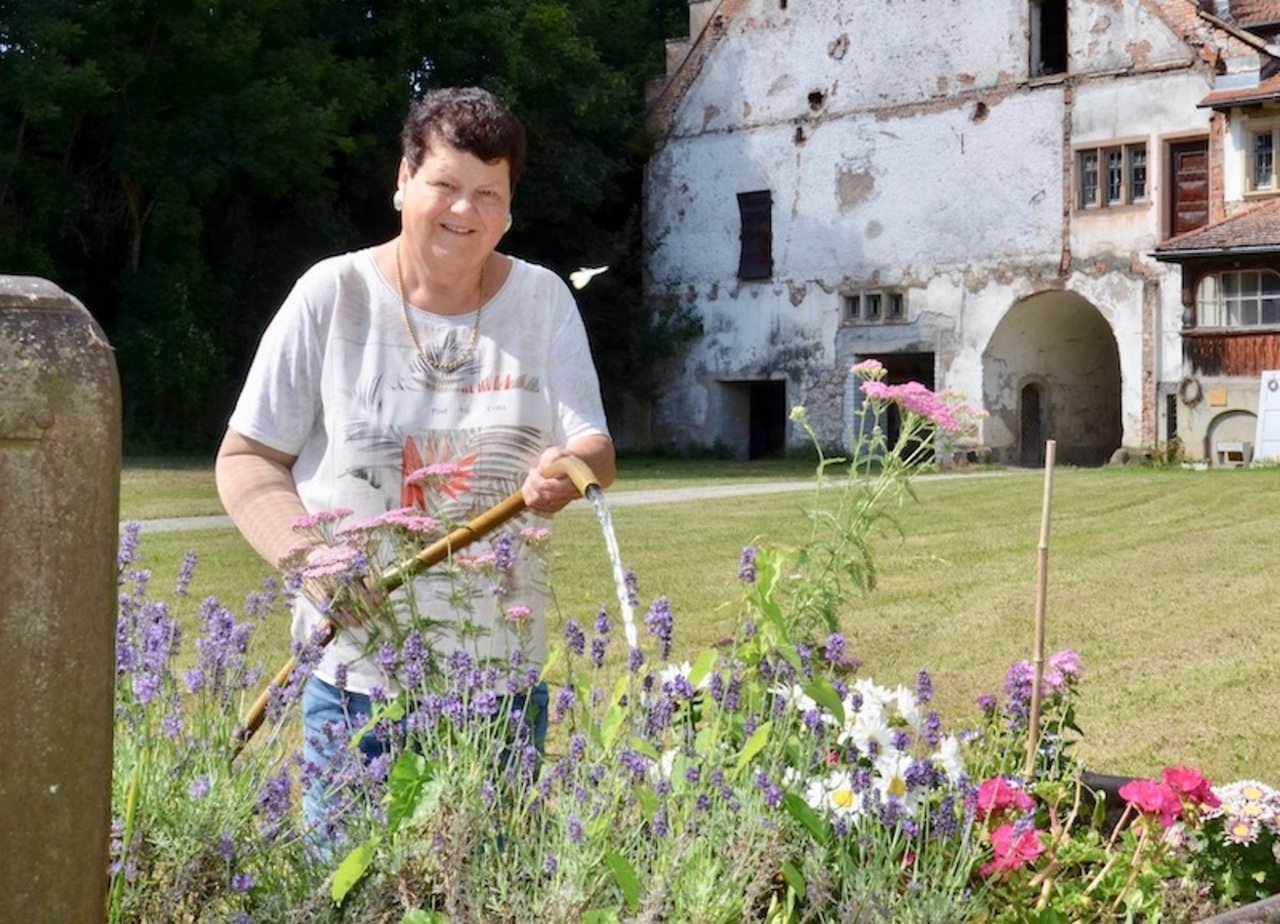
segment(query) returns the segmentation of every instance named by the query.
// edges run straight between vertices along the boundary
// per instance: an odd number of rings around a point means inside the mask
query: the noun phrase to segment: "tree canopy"
[[[116,346],[124,394],[126,445],[134,449],[210,451],[221,432],[259,334],[300,272],[320,257],[389,238],[397,228],[390,202],[399,155],[398,134],[411,95],[436,86],[481,85],[501,95],[526,124],[531,150],[505,249],[560,270],[607,263],[614,268],[580,295],[609,404],[650,393],[653,363],[668,343],[689,333],[686,319],[649,316],[640,294],[639,180],[648,145],[642,129],[643,82],[661,71],[664,38],[687,31],[685,0],[47,0],[0,0],[0,140],[0,260],[0,272],[46,276],[83,300]]]

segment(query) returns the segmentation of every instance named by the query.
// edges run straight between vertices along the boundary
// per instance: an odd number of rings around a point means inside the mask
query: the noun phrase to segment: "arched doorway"
[[[990,415],[983,436],[998,460],[1007,464],[1042,465],[1045,440],[1055,439],[1058,461],[1070,465],[1104,465],[1122,442],[1119,352],[1111,326],[1094,305],[1078,294],[1061,290],[1034,294],[1015,303],[998,324],[983,354],[983,405]]]

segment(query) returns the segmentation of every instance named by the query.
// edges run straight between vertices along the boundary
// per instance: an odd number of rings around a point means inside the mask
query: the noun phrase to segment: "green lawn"
[[[1280,536],[1270,519],[1280,507],[1280,469],[1185,472],[1181,469],[1058,470],[1055,476],[1048,573],[1048,651],[1074,646],[1085,660],[1084,698],[1079,718],[1086,734],[1082,752],[1097,770],[1148,775],[1173,762],[1195,764],[1219,780],[1250,776],[1280,784],[1280,666],[1280,583],[1266,564],[1280,559]],[[921,667],[932,671],[943,716],[958,722],[971,716],[974,696],[998,689],[1010,661],[1031,656],[1035,569],[1044,479],[1034,471],[919,480],[917,501],[899,511],[903,536],[886,535],[876,545],[881,584],[872,595],[849,605],[842,624],[868,675],[883,683],[910,683]],[[612,513],[626,566],[638,574],[643,602],[667,595],[677,616],[678,659],[730,633],[739,616],[738,556],[742,546],[760,541],[787,545],[801,540],[815,495],[794,493],[649,506],[620,506]],[[143,549],[164,590],[185,549],[198,551],[202,559],[190,607],[208,593],[233,606],[268,573],[231,530],[144,534]],[[569,615],[587,623],[603,603],[617,610],[606,554],[593,513],[581,503],[559,515],[555,527],[556,630]],[[150,467],[130,463],[122,479],[122,519],[220,512],[208,464]],[[628,489],[747,480],[759,471],[744,463],[623,461],[614,494]],[[257,644],[270,669],[287,655],[286,627],[281,619]],[[794,481],[812,471],[806,463],[777,463],[765,477]]]

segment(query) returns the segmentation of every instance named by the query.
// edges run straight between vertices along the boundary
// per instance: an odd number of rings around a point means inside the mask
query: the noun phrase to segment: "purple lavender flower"
[[[991,694],[982,694],[975,698],[975,702],[984,713],[989,715],[993,713],[997,706],[997,699],[995,695]]]
[[[671,833],[667,819],[667,809],[665,805],[661,805],[656,811],[652,819],[651,826],[651,830],[654,836],[660,838],[665,838]]]
[[[579,732],[573,734],[570,738],[568,753],[575,762],[580,761],[586,752],[587,740],[585,735]]]
[[[935,748],[941,743],[943,737],[942,722],[941,718],[936,711],[930,711],[926,716],[924,721],[923,738],[928,745]]]
[[[828,636],[825,646],[824,653],[825,659],[834,664],[840,663],[846,651],[846,640],[844,635],[840,633],[833,633]]]
[[[209,779],[207,775],[201,774],[192,780],[188,786],[188,794],[194,801],[199,801],[205,798],[209,793],[211,788]]]
[[[494,567],[500,574],[508,574],[512,572],[516,564],[516,557],[511,537],[504,534],[495,538],[491,544],[494,556],[493,563]]]
[[[908,788],[914,790],[926,789],[932,786],[936,778],[936,770],[930,761],[922,759],[916,759],[910,764],[904,776],[904,781]]]
[[[753,779],[754,784],[761,790],[766,806],[772,809],[777,808],[781,803],[783,796],[781,789],[776,785],[765,771],[761,770],[756,773]]]
[[[231,886],[234,891],[241,894],[249,892],[252,888],[254,884],[254,878],[252,874],[247,872],[240,872],[233,875],[231,881]]]
[[[568,649],[573,655],[581,656],[585,650],[585,634],[576,620],[571,618],[566,621],[563,632],[563,636]]]
[[[926,704],[931,701],[933,694],[933,682],[930,674],[924,670],[920,670],[917,675],[915,697],[917,704],[922,705]]]
[[[197,554],[193,551],[187,551],[178,572],[174,593],[178,596],[187,596],[189,586],[192,580],[197,562]]]
[[[399,654],[394,645],[385,641],[374,654],[373,658],[374,664],[387,675],[394,675],[399,665]]]
[[[137,522],[130,522],[125,524],[120,534],[117,559],[118,569],[122,572],[131,564],[138,560],[137,551],[141,528],[141,524]],[[118,582],[123,584],[123,579]]]
[[[645,662],[645,658],[643,650],[638,647],[630,649],[628,660],[628,667],[630,672],[636,673]]]
[[[757,555],[757,548],[748,546],[742,549],[740,557],[740,567],[737,578],[744,583],[754,583],[757,579],[756,561]]]
[[[576,703],[576,695],[575,690],[571,687],[567,686],[560,689],[557,693],[555,701],[554,712],[555,721],[560,722],[565,715],[573,709]]]
[[[660,659],[664,661],[669,660],[671,651],[674,620],[668,600],[664,595],[653,602],[644,618],[647,630],[658,639],[660,650]]]
[[[545,858],[544,863],[544,873],[549,876],[554,876],[558,868],[558,862],[555,856],[549,853]]]
[[[572,812],[568,814],[567,823],[567,832],[570,843],[579,844],[584,840],[585,835],[580,821],[576,815]]]
[[[633,607],[638,606],[639,600],[638,580],[634,571],[627,571],[624,577],[624,581],[627,599],[629,604]]]

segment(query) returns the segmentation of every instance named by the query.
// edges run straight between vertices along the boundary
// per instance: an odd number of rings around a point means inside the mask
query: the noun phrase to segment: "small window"
[[[1065,73],[1067,69],[1067,17],[1066,0],[1030,0],[1029,10],[1030,72],[1032,77],[1037,77]]]
[[[1145,202],[1147,195],[1147,171],[1146,144],[1141,143],[1101,148],[1079,150],[1076,156],[1077,178],[1076,202],[1079,209],[1118,206]]]
[[[1197,290],[1197,324],[1202,327],[1221,328],[1236,328],[1280,326],[1280,274],[1268,269],[1227,271],[1202,277]]]
[[[741,221],[739,278],[745,280],[769,279],[773,276],[772,255],[771,191],[766,190],[737,194]]]
[[[906,293],[900,290],[872,290],[842,295],[842,315],[845,322],[876,323],[902,321],[906,319]]]
[[[1269,191],[1277,188],[1275,169],[1276,129],[1272,128],[1266,130],[1250,132],[1250,136],[1248,176],[1249,189],[1256,191]]]

